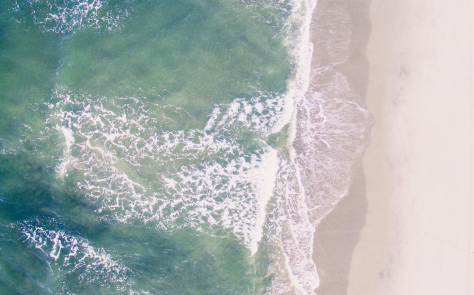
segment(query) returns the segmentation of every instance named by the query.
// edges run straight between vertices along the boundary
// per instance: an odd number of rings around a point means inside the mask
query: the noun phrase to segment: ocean
[[[351,179],[351,170],[366,145],[367,130],[371,127],[370,115],[357,102],[323,90],[314,90],[310,83],[321,71],[312,71],[313,45],[310,41],[310,25],[316,1],[293,0],[4,0],[0,7],[0,294],[313,294],[319,283],[317,268],[312,258],[314,228],[347,192]],[[329,84],[340,90],[348,82],[339,77]]]

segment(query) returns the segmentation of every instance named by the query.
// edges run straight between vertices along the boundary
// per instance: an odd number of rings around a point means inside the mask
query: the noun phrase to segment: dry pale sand
[[[372,142],[363,159],[367,188],[368,211],[366,222],[354,251],[350,269],[347,295],[391,294],[408,295],[430,294],[437,295],[474,295],[474,233],[473,158],[473,79],[474,1],[408,0],[372,0],[370,14],[372,29],[366,52],[370,67],[366,105],[375,117],[376,122],[371,134]]]

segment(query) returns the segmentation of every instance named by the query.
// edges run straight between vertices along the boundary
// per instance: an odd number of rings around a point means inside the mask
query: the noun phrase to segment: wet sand
[[[362,165],[357,170],[355,179],[348,196],[342,199],[331,213],[318,225],[314,240],[313,251],[313,258],[317,266],[318,272],[320,279],[320,285],[316,290],[317,294],[322,295],[341,295],[347,293],[348,281],[351,260],[353,251],[359,239],[360,232],[365,224],[365,215],[367,212],[367,201],[364,175],[362,169]]]
[[[310,90],[323,92],[330,99],[336,97],[355,102],[364,107],[368,81],[369,65],[364,53],[370,34],[369,9],[370,0],[319,0],[313,14],[311,30],[311,40],[313,44],[312,72],[318,72],[318,68],[332,68],[326,76],[315,75]],[[352,168],[354,173],[349,193],[336,206],[318,225],[314,236],[313,255],[320,279],[320,286],[315,290],[318,295],[340,295],[347,294],[348,278],[352,254],[359,239],[359,233],[364,226],[367,209],[365,179],[361,159],[357,158]],[[328,92],[325,86],[334,75],[342,74],[347,81],[347,92]]]

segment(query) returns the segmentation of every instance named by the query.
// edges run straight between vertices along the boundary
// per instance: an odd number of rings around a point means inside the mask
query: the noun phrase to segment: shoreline
[[[359,110],[350,112],[329,112],[329,119],[336,122],[334,126],[344,133],[353,133],[353,135],[335,135],[343,140],[332,140],[332,146],[344,144],[344,140],[353,142],[359,149],[336,148],[337,153],[319,157],[320,161],[335,161],[344,166],[348,173],[342,177],[336,176],[336,181],[340,181],[345,188],[339,188],[339,193],[346,195],[334,206],[330,207],[325,217],[317,224],[313,239],[313,257],[320,280],[320,286],[314,290],[319,295],[341,295],[347,293],[350,266],[352,259],[352,253],[359,239],[360,232],[364,226],[367,209],[365,178],[361,161],[362,155],[367,145],[371,122],[370,115]],[[345,0],[339,1],[319,0],[312,16],[311,33],[311,41],[314,47],[311,69],[312,79],[307,96],[321,92],[327,101],[341,100],[348,104],[355,103],[364,109],[368,82],[369,64],[364,52],[370,36],[369,8],[370,0]],[[339,116],[353,116],[358,130],[348,130],[341,127]],[[332,89],[326,85],[333,83],[345,90]],[[340,154],[349,153],[349,157],[340,157]]]
[[[353,252],[359,240],[360,232],[366,224],[365,219],[367,211],[367,204],[365,178],[361,164],[355,171],[355,177],[352,185],[349,194],[340,201],[334,209],[321,222],[316,229],[313,246],[313,260],[315,261],[320,279],[320,285],[316,290],[317,295],[338,295],[347,294],[350,266],[352,259]]]

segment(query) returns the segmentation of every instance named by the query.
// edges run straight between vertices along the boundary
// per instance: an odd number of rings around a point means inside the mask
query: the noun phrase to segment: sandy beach
[[[366,103],[376,122],[371,133],[371,144],[363,158],[363,168],[366,180],[368,208],[365,226],[362,230],[350,264],[347,295],[392,294],[409,295],[413,294],[460,295],[474,294],[474,226],[473,175],[473,94],[472,90],[473,40],[473,3],[466,1],[393,0],[389,1],[372,0],[370,9],[371,33],[366,52],[370,68]]]
[[[361,164],[353,169],[354,175],[350,192],[316,228],[313,256],[320,276],[320,286],[315,290],[318,295],[450,294],[474,294],[474,265],[473,124],[473,74],[474,4],[464,1],[451,2],[420,0],[411,1],[407,0],[338,1],[320,0],[313,17],[313,43],[318,51],[318,35],[333,30],[349,30],[338,25],[336,18],[332,25],[330,19],[335,10],[342,11],[351,21],[349,59],[337,68],[348,80],[351,90],[360,99],[356,102],[368,108],[376,120],[371,132],[371,144],[365,153]],[[313,65],[319,62],[313,54]]]

